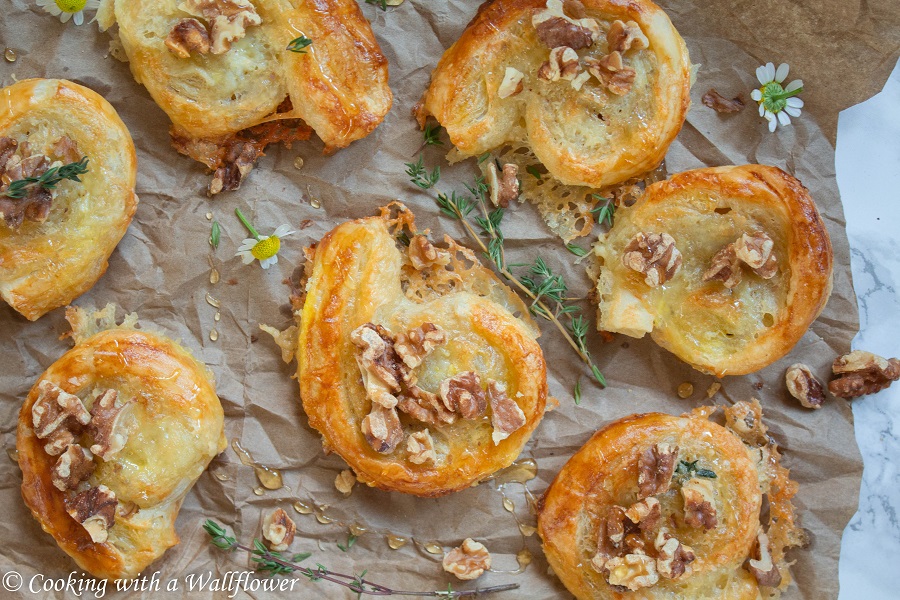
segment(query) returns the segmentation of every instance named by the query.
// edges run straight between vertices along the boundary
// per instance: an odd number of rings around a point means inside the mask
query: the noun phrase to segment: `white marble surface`
[[[891,357],[900,355],[900,196],[900,66],[898,62],[883,92],[864,103],[843,111],[839,120],[836,157],[837,178],[846,216],[854,281],[859,304],[861,327],[852,347]],[[844,532],[840,560],[840,600],[900,598],[900,480],[900,384],[882,392],[853,402],[857,438],[865,464],[858,511]]]

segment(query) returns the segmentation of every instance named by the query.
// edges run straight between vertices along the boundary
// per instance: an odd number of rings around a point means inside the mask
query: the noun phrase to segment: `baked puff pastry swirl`
[[[105,0],[97,15],[103,29],[118,23],[118,34],[134,75],[172,120],[172,137],[178,150],[216,170],[209,193],[237,188],[269,142],[308,139],[312,128],[324,142],[327,151],[344,147],[370,133],[380,123],[392,104],[387,62],[355,0]],[[312,42],[306,47],[291,44],[305,37]]]
[[[472,252],[445,237],[448,248],[435,247],[424,235],[412,235],[408,248],[395,237],[405,227],[415,233],[412,215],[402,205],[379,216],[344,223],[325,236],[310,252],[304,298],[295,298],[301,321],[297,348],[298,374],[303,405],[311,426],[321,433],[325,447],[339,454],[367,485],[431,498],[464,489],[513,462],[543,416],[547,396],[546,365],[536,338],[539,333],[522,301],[479,262]]]
[[[4,108],[0,113],[0,296],[14,309],[30,320],[35,320],[51,310],[67,304],[91,288],[106,270],[110,256],[130,224],[138,203],[134,188],[136,180],[136,155],[131,136],[113,107],[102,97],[88,88],[65,80],[29,79],[0,90]],[[75,176],[80,180],[64,179],[53,186],[28,185],[20,194],[13,193],[17,182],[49,176],[61,168],[76,163],[85,164],[87,172]]]
[[[569,591],[580,600],[689,598],[695,600],[753,600],[776,597],[791,582],[784,548],[801,544],[804,537],[795,520],[792,499],[798,488],[780,464],[778,451],[762,423],[760,406],[754,399],[726,409],[725,427],[707,420],[715,407],[702,408],[680,418],[658,413],[630,416],[613,423],[596,433],[565,465],[541,501],[537,528],[549,563]],[[768,501],[768,519],[760,519],[764,495]]]
[[[824,308],[831,291],[833,254],[828,233],[811,197],[798,180],[774,166],[750,165],[702,169],[685,172],[649,186],[633,206],[617,209],[613,228],[594,246],[602,264],[598,280],[599,329],[639,337],[649,332],[657,343],[697,369],[718,376],[752,373],[774,362],[789,352]]]
[[[421,124],[431,114],[445,127],[460,158],[475,156],[508,145],[526,144],[554,178],[568,185],[600,187],[618,183],[657,167],[682,125],[689,105],[691,66],[686,46],[665,13],[649,0],[491,0],[483,4],[458,41],[442,56],[417,112]]]
[[[136,316],[130,314],[121,325],[116,325],[114,305],[97,312],[69,308],[66,315],[74,331],[75,346],[46,370],[29,393],[20,412],[17,437],[18,461],[23,475],[22,492],[24,500],[44,530],[52,535],[60,547],[83,569],[97,577],[116,579],[134,577],[179,541],[174,526],[183,499],[213,457],[225,448],[223,409],[216,394],[211,373],[178,344],[160,334],[135,329]]]

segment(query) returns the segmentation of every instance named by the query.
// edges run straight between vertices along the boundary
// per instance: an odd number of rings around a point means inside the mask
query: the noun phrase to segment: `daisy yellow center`
[[[69,13],[77,13],[85,8],[87,0],[55,0],[55,4],[61,11]]]
[[[271,258],[277,254],[280,248],[280,242],[279,238],[275,236],[271,236],[255,244],[250,253],[257,259],[261,261]]]

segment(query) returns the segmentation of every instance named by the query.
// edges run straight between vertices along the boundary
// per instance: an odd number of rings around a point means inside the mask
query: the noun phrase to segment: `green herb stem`
[[[256,240],[260,240],[260,235],[258,232],[242,213],[239,208],[235,208],[235,213],[238,218],[248,231]]]

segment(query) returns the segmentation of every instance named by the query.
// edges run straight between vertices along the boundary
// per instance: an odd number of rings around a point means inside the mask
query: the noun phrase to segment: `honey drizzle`
[[[242,446],[237,438],[233,438],[231,446],[243,465],[252,467],[259,481],[266,490],[276,490],[283,487],[283,479],[280,471],[261,464],[255,461],[250,453]]]

